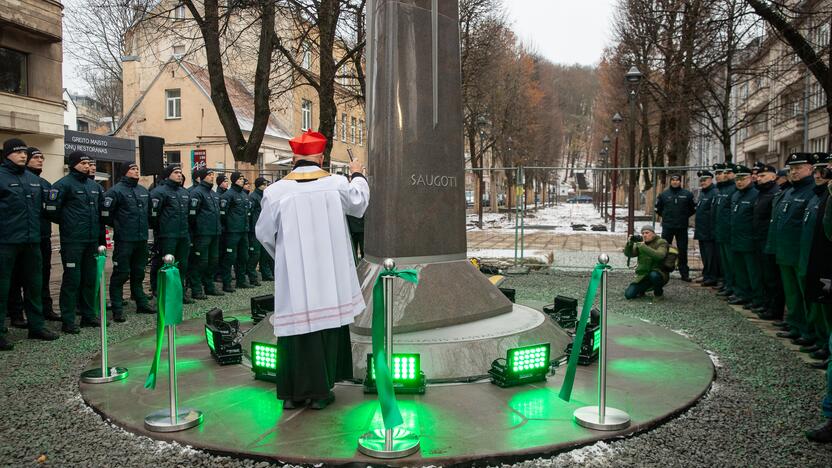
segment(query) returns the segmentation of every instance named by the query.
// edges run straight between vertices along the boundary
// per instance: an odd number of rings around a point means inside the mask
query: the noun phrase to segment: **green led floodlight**
[[[392,376],[395,391],[398,393],[413,393],[424,394],[426,385],[425,384],[426,380],[424,374],[421,370],[420,359],[420,354],[416,353],[410,354],[393,354],[393,367],[390,369]],[[367,358],[367,373],[364,386],[365,393],[376,393],[375,380],[375,371],[373,355],[368,353]]]
[[[276,344],[257,342],[252,342],[251,349],[251,358],[252,370],[255,375],[255,379],[272,381],[276,378],[277,362],[278,356]]]
[[[498,359],[492,362],[492,366],[489,372],[492,378],[492,383],[505,387],[546,380],[546,376],[550,367],[550,343],[545,343],[536,345],[509,349],[505,359]]]
[[[593,353],[597,353],[599,350],[601,342],[601,328],[599,327],[598,329],[594,331],[593,336]]]
[[[205,329],[205,334],[207,343],[211,351],[214,352],[215,350],[215,344],[213,334],[213,332],[206,324]]]

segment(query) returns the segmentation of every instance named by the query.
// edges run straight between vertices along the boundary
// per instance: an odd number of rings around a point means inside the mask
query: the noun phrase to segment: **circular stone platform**
[[[439,465],[480,460],[494,463],[549,454],[598,441],[644,431],[692,406],[709,388],[714,374],[712,363],[704,351],[685,338],[666,329],[625,316],[610,314],[610,338],[607,405],[629,412],[633,425],[621,431],[603,432],[582,428],[573,421],[572,413],[579,407],[596,404],[597,364],[578,368],[572,401],[566,403],[558,398],[564,372],[562,368],[546,382],[503,389],[486,382],[462,384],[429,385],[425,396],[401,395],[399,401],[407,427],[421,436],[421,450],[408,458],[388,462],[369,458],[357,452],[357,439],[370,429],[382,427],[375,395],[365,395],[360,384],[337,384],[335,403],[322,412],[308,409],[283,411],[270,382],[255,381],[249,368],[239,365],[220,367],[211,358],[205,340],[202,320],[190,320],[177,328],[177,350],[180,405],[196,408],[204,413],[204,422],[200,427],[177,433],[150,433],[143,428],[144,416],[167,405],[167,367],[164,353],[156,391],[142,388],[154,349],[154,332],[148,332],[110,347],[110,363],[129,368],[129,378],[105,385],[79,384],[83,399],[96,411],[128,431],[161,440],[174,441],[214,453],[300,464],[340,464]]]

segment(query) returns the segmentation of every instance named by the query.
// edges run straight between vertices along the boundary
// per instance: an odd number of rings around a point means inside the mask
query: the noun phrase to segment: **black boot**
[[[830,357],[830,353],[828,349],[826,348],[822,348],[810,354],[810,357],[817,360],[824,361]]]
[[[201,291],[195,291],[197,290],[193,291],[191,297],[196,300],[205,300],[208,298],[206,294]]]
[[[45,328],[41,328],[40,330],[29,330],[28,335],[28,339],[37,339],[45,341],[53,341],[58,339],[59,335]]]
[[[14,348],[13,344],[6,339],[5,335],[0,335],[0,351],[12,351]]]
[[[16,317],[11,319],[11,326],[15,328],[22,329],[27,329],[28,327],[28,321],[23,317]]]
[[[115,322],[122,323],[126,322],[126,318],[122,310],[117,312],[113,312],[113,319]]]
[[[101,323],[99,319],[95,317],[91,317],[93,318],[82,318],[80,325],[81,328],[93,328],[100,327]]]
[[[327,397],[317,400],[313,400],[309,406],[311,409],[320,410],[325,409],[329,405],[334,402],[335,398],[334,392],[330,391]]]
[[[137,308],[136,312],[140,314],[156,314],[157,312],[155,308],[154,308],[149,304],[145,304],[141,305],[138,305]]]
[[[215,289],[210,289],[205,291],[208,296],[222,296],[226,295],[222,292]]]
[[[62,321],[61,316],[53,311],[49,310],[44,312],[44,319],[48,321],[53,321],[58,322]]]
[[[818,428],[811,430],[805,432],[807,439],[814,442],[823,443],[832,443],[832,418],[826,422],[826,424]]]
[[[784,332],[780,332],[776,333],[776,336],[782,338],[791,339],[795,339],[800,338],[800,334],[798,332],[794,331],[782,331]]]
[[[64,333],[71,334],[78,334],[80,333],[80,329],[77,325],[73,324],[65,324],[67,323],[63,324],[61,329]]]
[[[231,286],[229,283],[229,285],[225,285],[224,283],[222,290],[227,293],[232,293],[236,292],[236,289]]]

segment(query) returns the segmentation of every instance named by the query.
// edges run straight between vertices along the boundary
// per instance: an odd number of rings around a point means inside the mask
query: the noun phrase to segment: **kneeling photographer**
[[[625,299],[632,299],[640,297],[652,288],[655,298],[663,297],[663,288],[670,276],[664,271],[663,267],[668,251],[668,242],[657,236],[652,226],[648,225],[641,228],[641,235],[632,235],[624,248],[624,255],[629,258],[637,257],[636,278],[628,287],[625,292]]]

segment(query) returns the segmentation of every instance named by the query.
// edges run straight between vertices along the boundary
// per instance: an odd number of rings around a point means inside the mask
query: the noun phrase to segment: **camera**
[[[643,237],[639,234],[635,234],[630,237],[631,242],[643,242]]]

